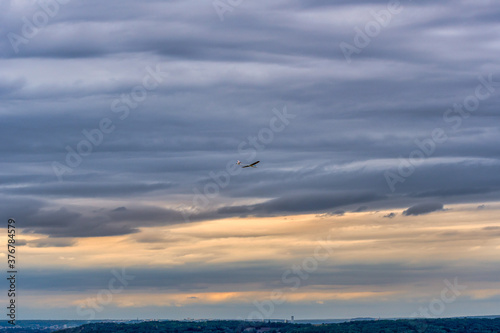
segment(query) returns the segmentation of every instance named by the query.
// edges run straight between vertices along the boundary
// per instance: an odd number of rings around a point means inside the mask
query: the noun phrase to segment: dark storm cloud
[[[48,208],[36,212],[26,217],[26,221],[23,225],[27,232],[51,235],[53,237],[92,237],[109,236],[131,234],[138,232],[140,227],[168,225],[182,223],[184,222],[182,212],[153,206],[135,206],[124,209],[103,210],[91,211],[87,209],[82,212],[78,212],[70,210],[64,207],[58,209]],[[193,216],[193,221],[197,218]]]
[[[137,205],[128,207],[118,207],[114,209],[106,209],[89,206],[59,206],[47,201],[38,200],[15,197],[1,197],[0,208],[5,215],[16,220],[16,226],[23,229],[25,233],[44,234],[59,238],[70,237],[93,237],[132,234],[137,232],[139,227],[176,224],[185,222],[181,211],[161,208],[154,206]],[[52,246],[72,246],[73,242],[59,239],[48,238],[34,241],[29,243],[30,246],[38,244],[55,244]],[[191,220],[198,220],[197,216],[193,216]]]
[[[16,219],[17,227],[22,228],[25,223],[29,223],[29,217],[38,212],[47,205],[44,201],[36,199],[21,197],[5,196],[0,194],[0,209],[7,217]]]
[[[30,231],[57,237],[99,236],[137,233],[138,227],[184,223],[183,211],[191,209],[197,194],[215,180],[209,174],[225,172],[226,164],[260,158],[260,168],[231,177],[229,183],[204,207],[195,207],[189,221],[240,216],[360,211],[369,202],[369,209],[402,209],[414,205],[416,199],[448,203],[497,201],[500,190],[498,107],[500,85],[492,83],[489,96],[455,128],[443,118],[446,110],[474,95],[480,76],[499,82],[497,20],[500,6],[489,2],[400,2],[404,9],[347,64],[338,44],[342,42],[354,44],[355,27],[363,28],[373,17],[371,13],[386,10],[388,1],[307,1],[245,2],[226,13],[222,23],[210,1],[91,1],[62,4],[56,15],[15,53],[6,35],[10,32],[21,34],[24,22],[42,9],[38,6],[7,1],[0,2],[0,87],[2,126],[0,133],[0,196],[9,199],[2,204],[3,211],[21,220]],[[428,139],[435,128],[442,128],[448,137],[391,193],[383,172],[397,169],[402,158],[419,148],[415,141]],[[66,165],[67,148],[76,149],[79,142],[87,139],[82,131],[96,128],[103,117],[111,119],[116,130],[105,135],[101,143],[59,182],[52,168],[53,161]],[[111,106],[141,84],[148,67],[159,66],[163,81],[122,120]],[[274,108],[281,110],[284,106],[296,117],[281,131],[273,132],[273,139],[252,151],[249,141],[270,125]],[[60,199],[96,199],[78,207],[62,204]],[[122,201],[109,208],[101,199]],[[130,205],[135,200],[151,200],[151,204]],[[155,207],[163,201],[170,209]],[[248,151],[237,149],[244,142]]]
[[[304,193],[293,195],[284,196],[280,198],[269,200],[263,203],[246,206],[237,206],[220,208],[217,212],[221,214],[240,214],[243,216],[250,215],[266,216],[285,213],[310,212],[315,212],[358,203],[374,201],[383,199],[384,197],[371,192],[363,193],[351,193],[347,192],[341,193],[331,193],[325,192],[323,193]],[[339,215],[346,211],[337,210],[331,214]]]
[[[55,209],[48,208],[26,217],[26,221],[23,227],[26,233],[46,234],[52,237],[94,237],[120,235],[133,233],[139,231],[134,224],[120,222],[112,223],[112,219],[108,214],[104,213],[91,215],[73,211],[65,208]]]
[[[443,205],[442,203],[434,202],[429,202],[427,203],[423,203],[417,204],[411,207],[404,211],[403,212],[402,214],[406,216],[417,215],[427,214],[433,212],[443,210]]]

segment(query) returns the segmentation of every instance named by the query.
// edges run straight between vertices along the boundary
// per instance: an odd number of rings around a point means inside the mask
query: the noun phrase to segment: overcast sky
[[[453,302],[446,303],[439,316],[497,314],[499,230],[500,152],[499,148],[500,52],[500,4],[490,0],[439,1],[272,1],[224,0],[190,1],[5,0],[0,2],[0,167],[0,206],[4,220],[15,217],[18,229],[21,300],[20,319],[37,318],[170,318],[245,318],[254,310],[266,317],[329,318],[365,316],[406,317],[426,306],[454,279],[467,285]],[[126,269],[135,278],[98,309],[87,301],[107,289],[114,270]],[[283,275],[294,265],[300,265],[314,257],[318,266],[299,278],[300,286],[292,290]],[[274,289],[282,290],[287,299],[267,313],[254,304],[264,304]],[[322,262],[313,256],[320,241],[334,248]],[[258,169],[236,167],[237,159],[244,164],[260,160]],[[48,309],[44,301],[48,296],[55,300]]]

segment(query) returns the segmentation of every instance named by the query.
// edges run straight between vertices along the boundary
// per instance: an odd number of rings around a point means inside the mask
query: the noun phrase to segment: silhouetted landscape
[[[354,321],[336,324],[322,324],[318,325],[269,322],[216,321],[196,322],[162,321],[155,321],[132,324],[109,323],[89,324],[74,328],[57,331],[62,333],[111,332],[115,333],[136,332],[209,332],[218,333],[241,332],[298,333],[327,332],[336,333],[344,332],[399,333],[403,332],[418,333],[458,332],[462,333],[477,332],[500,332],[500,318],[492,319],[474,319],[470,318],[458,319],[414,319],[363,321]]]
[[[337,323],[326,323],[318,324],[314,322],[320,322],[311,319],[310,323],[292,323],[271,321],[259,322],[236,321],[224,320],[194,321],[133,321],[121,322],[117,321],[101,322],[92,322],[81,325],[83,321],[21,321],[21,325],[14,327],[0,327],[1,332],[29,333],[47,332],[68,333],[76,333],[99,332],[105,333],[156,332],[181,333],[186,332],[211,332],[226,333],[235,332],[258,333],[266,332],[273,333],[294,333],[325,332],[338,333],[343,332],[356,333],[360,332],[381,333],[454,333],[485,333],[500,332],[500,317],[469,317],[467,318],[421,319],[374,320],[354,320]]]

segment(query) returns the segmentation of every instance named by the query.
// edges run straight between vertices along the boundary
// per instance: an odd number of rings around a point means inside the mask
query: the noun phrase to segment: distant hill
[[[83,325],[79,327],[55,331],[59,333],[85,333],[89,332],[110,333],[147,333],[161,333],[206,332],[229,333],[233,332],[256,333],[262,333],[266,332],[273,333],[319,333],[323,332],[336,333],[342,333],[346,332],[353,333],[399,333],[403,332],[408,333],[485,333],[500,332],[500,318],[448,318],[444,319],[410,319],[388,320],[362,320],[333,324],[299,324],[272,322],[217,321],[188,322],[182,321],[151,321],[134,324],[112,323],[95,323]]]

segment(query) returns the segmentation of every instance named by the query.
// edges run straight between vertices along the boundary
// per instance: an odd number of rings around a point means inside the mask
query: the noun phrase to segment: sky
[[[499,105],[500,97],[500,3],[490,0],[425,1],[225,0],[139,1],[119,0],[5,0],[0,2],[0,206],[5,234],[9,217],[16,220],[17,319],[221,318],[226,319],[393,317],[442,317],[497,314],[500,297],[500,195]],[[257,168],[240,168],[235,161],[245,164],[260,160]],[[1,256],[6,268],[7,253],[3,250]]]

